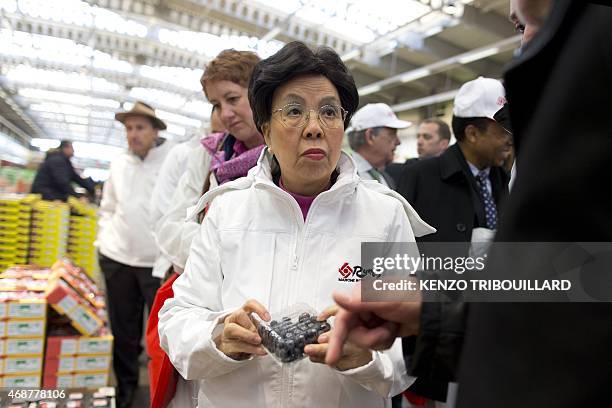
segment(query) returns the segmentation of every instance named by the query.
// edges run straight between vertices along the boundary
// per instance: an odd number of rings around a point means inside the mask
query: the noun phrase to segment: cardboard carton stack
[[[107,319],[103,294],[89,276],[68,261],[56,261],[51,268],[41,269],[33,266],[13,267],[0,274],[0,387],[44,388],[95,388],[107,385],[109,380],[113,339],[106,325]]]
[[[44,201],[34,202],[31,227],[30,242],[29,263],[39,265],[45,267],[49,267],[58,259],[60,259],[66,255],[68,234],[69,230],[69,208],[67,204]]]
[[[102,293],[90,277],[81,269],[66,261],[57,261],[52,268],[52,275],[46,292],[48,303],[59,318],[50,323],[44,374],[44,387],[63,388],[101,387],[108,384],[112,355],[112,345],[113,339],[106,326],[107,319],[104,298]]]
[[[29,250],[32,207],[40,198],[36,195],[19,196],[15,195],[2,195],[0,198],[0,271],[15,264],[23,264],[27,263]]]
[[[108,334],[94,337],[67,335],[50,335],[47,340],[47,344],[43,384],[44,388],[88,388],[101,387],[108,384],[112,357],[112,347],[113,337]]]
[[[0,292],[0,387],[11,388],[40,388],[43,363],[47,309],[47,305],[44,293],[19,289],[24,287],[15,287],[16,290]]]
[[[97,216],[96,207],[81,202],[71,196],[68,202],[70,207],[70,219],[69,226],[68,245],[67,249],[69,258],[76,264],[83,268],[89,276],[95,278],[98,264],[94,244],[96,238],[97,228]]]

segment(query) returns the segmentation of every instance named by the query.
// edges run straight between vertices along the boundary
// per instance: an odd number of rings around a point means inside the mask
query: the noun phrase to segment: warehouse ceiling
[[[44,145],[46,139],[68,138],[89,145],[92,157],[108,155],[109,147],[97,149],[100,144],[122,149],[126,143],[121,125],[114,120],[114,113],[139,100],[152,104],[168,125],[167,138],[182,139],[201,133],[208,123],[211,107],[201,90],[199,79],[207,62],[224,48],[252,50],[266,58],[292,39],[333,47],[353,72],[363,104],[376,101],[389,103],[398,112],[422,108],[450,100],[461,84],[480,75],[498,77],[520,41],[508,19],[508,0],[453,1],[419,0],[69,0],[0,0],[0,106],[1,128],[7,133],[27,144]]]

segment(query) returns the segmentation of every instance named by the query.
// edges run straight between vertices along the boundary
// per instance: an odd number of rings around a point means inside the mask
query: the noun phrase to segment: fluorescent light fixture
[[[437,103],[453,100],[459,90],[457,89],[448,91],[418,99],[401,103],[396,105],[390,106],[394,112],[401,112],[410,110],[422,107],[431,105]]]
[[[261,39],[262,42],[266,42],[271,40],[275,38],[281,31],[280,27],[275,27],[263,36]]]
[[[359,49],[355,49],[353,50],[348,52],[341,56],[341,60],[344,62],[346,62],[350,60],[358,58],[361,54],[361,52]]]
[[[103,144],[83,142],[74,142],[73,144],[75,157],[80,158],[87,158],[101,161],[108,162],[125,151],[125,149],[121,147],[107,145]]]
[[[120,106],[119,102],[109,99],[89,97],[91,96],[62,92],[50,91],[33,88],[23,88],[18,91],[20,96],[36,100],[44,100],[54,102],[59,102],[72,105],[93,106],[98,106],[116,109]]]
[[[427,76],[431,74],[431,70],[426,68],[420,68],[408,72],[404,74],[400,77],[400,81],[401,83],[405,83],[413,81]]]
[[[458,62],[461,64],[467,64],[472,62],[478,60],[494,55],[496,55],[499,51],[499,47],[493,47],[471,53],[459,59]]]
[[[373,84],[375,85],[368,85],[363,87],[358,90],[360,96],[365,96],[379,91],[382,89],[381,85]]]
[[[163,120],[190,127],[200,128],[202,124],[202,121],[195,119],[182,115],[176,114],[162,110],[158,109],[156,111],[157,116]]]
[[[55,139],[54,139],[33,138],[30,142],[31,146],[36,147],[41,151],[45,152],[52,148],[56,148],[59,147],[60,141],[61,140]]]

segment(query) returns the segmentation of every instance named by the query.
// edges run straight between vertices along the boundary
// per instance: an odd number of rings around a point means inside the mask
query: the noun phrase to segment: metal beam
[[[475,7],[471,5],[464,5],[464,12],[461,18],[461,23],[479,30],[487,32],[499,38],[507,38],[516,34],[513,27],[509,22],[507,17],[494,13],[485,12],[481,9]]]
[[[453,67],[468,64],[491,56],[515,47],[520,41],[520,36],[515,36],[468,52],[409,71],[399,74],[377,82],[369,84],[359,89],[360,95],[366,95],[377,92],[386,88],[418,80],[436,74],[443,72]]]

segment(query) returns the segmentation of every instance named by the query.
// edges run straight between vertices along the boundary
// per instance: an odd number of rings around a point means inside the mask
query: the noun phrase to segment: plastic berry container
[[[316,319],[318,314],[315,310],[304,304],[296,304],[289,309],[280,313],[272,314],[272,319],[268,322],[263,321],[257,314],[253,313],[251,315],[262,340],[262,345],[269,355],[279,364],[286,364],[298,361],[308,356],[303,352],[306,344],[316,344],[319,336],[332,328],[328,321],[320,321]]]

